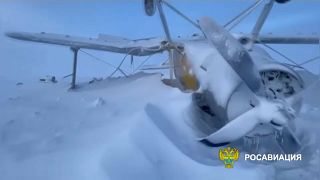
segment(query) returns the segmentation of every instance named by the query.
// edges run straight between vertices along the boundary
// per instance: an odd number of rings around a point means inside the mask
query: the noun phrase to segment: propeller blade
[[[222,56],[240,77],[255,94],[260,89],[260,80],[258,70],[256,69],[252,60],[246,49],[241,45],[239,41],[232,36],[228,31],[221,26],[216,23],[209,17],[205,17],[200,19],[199,24],[200,28],[210,44],[214,46],[218,50]]]
[[[212,146],[223,144],[225,144],[236,140],[244,136],[253,130],[259,122],[258,118],[256,116],[256,109],[254,108],[250,110],[239,116],[235,119],[231,121],[214,133],[204,138],[200,139],[200,143],[201,142],[208,144],[207,140],[208,141],[212,143],[211,147]]]

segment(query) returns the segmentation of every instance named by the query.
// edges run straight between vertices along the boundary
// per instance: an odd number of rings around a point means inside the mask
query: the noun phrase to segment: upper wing
[[[135,40],[131,40],[119,37],[108,35],[101,35],[97,38],[88,38],[57,34],[45,33],[44,32],[40,33],[15,32],[14,32],[10,32],[5,34],[12,38],[21,40],[38,42],[43,43],[60,45],[72,47],[99,50],[108,51],[118,53],[128,54],[138,56],[145,56],[153,54],[164,51],[166,49],[162,45],[164,40],[159,38],[150,38]]]
[[[319,44],[320,42],[320,37],[318,36],[280,36],[266,35],[262,35],[257,38],[256,43],[276,44]]]
[[[232,34],[235,38],[239,40],[241,44],[246,44],[250,42],[251,41],[253,41],[258,44],[319,44],[320,42],[320,36],[314,35],[309,35],[305,36],[301,35],[294,36],[290,36],[268,35],[259,35],[254,41],[252,38],[250,34],[240,34],[234,33],[236,34]]]

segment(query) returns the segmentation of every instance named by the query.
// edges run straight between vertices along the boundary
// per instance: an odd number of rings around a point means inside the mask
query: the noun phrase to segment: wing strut
[[[157,7],[163,27],[166,35],[166,37],[169,43],[172,44],[172,38],[171,38],[167,22],[165,15],[163,11],[162,4],[161,5],[162,1],[161,0],[157,0]],[[169,56],[170,72],[170,80],[173,80],[173,50],[171,49],[169,49]]]
[[[256,39],[258,36],[262,27],[264,24],[268,16],[269,15],[274,3],[274,0],[271,0],[264,6],[263,10],[260,15],[251,33],[252,33],[254,39]]]
[[[71,51],[72,51],[74,55],[73,62],[73,68],[72,77],[72,81],[70,89],[75,89],[76,87],[76,80],[77,64],[77,60],[79,48],[73,47],[71,47]]]

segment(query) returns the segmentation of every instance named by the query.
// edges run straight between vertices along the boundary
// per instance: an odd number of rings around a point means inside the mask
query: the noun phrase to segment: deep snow
[[[261,165],[245,162],[241,159],[235,163],[234,169],[225,169],[222,162],[216,160],[218,156],[215,150],[206,150],[212,157],[217,162],[215,166],[202,164],[188,157],[188,143],[193,141],[188,134],[185,141],[175,132],[164,132],[145,111],[146,104],[152,104],[165,110],[165,114],[175,118],[170,119],[179,132],[187,132],[188,125],[183,120],[187,107],[190,103],[191,95],[164,85],[159,74],[146,74],[140,73],[127,78],[114,78],[88,84],[84,79],[78,89],[73,91],[68,90],[69,81],[58,79],[58,83],[25,82],[21,85],[16,85],[17,82],[1,79],[0,114],[0,180],[37,179],[57,180],[84,179],[185,179],[276,179],[285,179],[284,177],[293,176],[299,179],[315,179],[319,178],[319,145],[314,151],[313,166],[286,171],[277,169],[272,165]],[[319,84],[309,90],[306,96],[309,103],[305,103],[302,111],[303,119],[299,119],[299,123],[309,131],[313,131],[312,136],[314,142],[319,136],[318,130],[320,126],[319,119],[320,111],[318,97],[312,96],[319,88]],[[183,146],[179,146],[176,142],[182,142]],[[202,154],[193,154],[193,156],[202,156]]]

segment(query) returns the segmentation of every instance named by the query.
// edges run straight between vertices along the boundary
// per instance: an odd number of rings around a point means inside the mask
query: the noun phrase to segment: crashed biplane
[[[178,87],[182,92],[193,93],[193,102],[198,108],[200,114],[206,114],[211,122],[205,122],[210,129],[199,141],[208,146],[218,146],[235,141],[250,134],[256,136],[281,132],[281,137],[274,138],[283,152],[290,153],[298,152],[301,148],[301,141],[295,136],[293,121],[301,105],[301,93],[306,87],[300,75],[289,65],[275,61],[259,44],[319,44],[319,38],[315,36],[303,37],[299,36],[291,37],[268,35],[261,35],[260,32],[274,4],[288,2],[284,0],[258,0],[240,14],[222,27],[212,19],[208,17],[201,18],[197,21],[193,21],[165,0],[144,0],[145,13],[150,17],[158,11],[165,32],[166,38],[149,38],[134,40],[107,35],[102,35],[97,38],[86,38],[46,33],[7,32],[7,36],[21,40],[60,45],[70,47],[74,53],[74,59],[72,88],[75,88],[77,57],[78,49],[90,49],[121,53],[134,56],[146,56],[167,51],[169,55],[169,62],[164,66],[170,70],[170,85]],[[198,29],[202,33],[189,38],[172,39],[162,6],[171,9]],[[237,24],[261,4],[265,5],[251,33],[245,34],[233,34],[229,32],[229,27]]]

